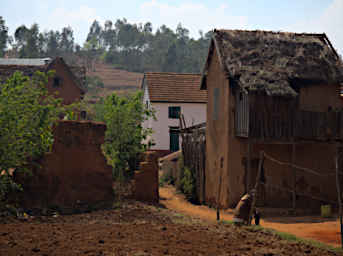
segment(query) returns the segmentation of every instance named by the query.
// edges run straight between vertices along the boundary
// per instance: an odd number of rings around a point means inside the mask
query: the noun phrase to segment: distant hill
[[[90,103],[94,103],[101,97],[105,97],[115,92],[116,93],[121,95],[136,91],[140,89],[141,84],[144,74],[142,73],[130,72],[123,70],[116,69],[107,64],[101,63],[95,63],[92,65],[92,69],[88,70],[87,71],[86,75],[90,77],[98,76],[104,85],[104,88],[98,88],[95,90],[90,91],[86,93],[86,101]]]

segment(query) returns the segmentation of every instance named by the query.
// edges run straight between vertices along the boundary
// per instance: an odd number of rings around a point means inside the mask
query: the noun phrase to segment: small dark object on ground
[[[255,209],[254,217],[255,221],[255,225],[259,225],[260,223],[261,214],[256,210]]]

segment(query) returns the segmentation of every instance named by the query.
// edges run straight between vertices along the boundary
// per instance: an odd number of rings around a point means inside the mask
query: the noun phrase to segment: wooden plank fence
[[[182,149],[184,164],[186,166],[191,170],[195,177],[196,182],[197,194],[197,198],[200,204],[205,201],[205,176],[206,154],[206,143],[205,128],[203,127],[197,128],[190,130],[182,135]]]
[[[301,140],[330,141],[328,140],[343,140],[343,112],[321,112],[305,111],[299,110],[295,111],[291,110],[282,114],[278,114],[272,112],[255,110],[251,109],[249,116],[249,129],[248,133],[249,138],[268,140],[278,140],[282,141]],[[236,135],[239,136],[240,132],[236,130]]]

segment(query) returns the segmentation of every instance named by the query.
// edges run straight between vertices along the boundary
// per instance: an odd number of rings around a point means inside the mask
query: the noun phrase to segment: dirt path
[[[261,225],[265,227],[272,228],[276,230],[293,234],[299,237],[315,240],[338,247],[340,246],[340,236],[339,221],[317,217],[279,217],[277,218],[268,218],[261,221]],[[187,215],[200,218],[207,221],[212,222],[216,222],[216,211],[206,206],[193,205],[186,201],[182,195],[176,193],[175,188],[171,186],[167,186],[165,187],[161,187],[159,191],[161,199],[161,203],[168,208]],[[221,220],[232,220],[232,210],[221,212]]]

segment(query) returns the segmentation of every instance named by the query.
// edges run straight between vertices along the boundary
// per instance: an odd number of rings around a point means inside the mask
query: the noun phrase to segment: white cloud
[[[139,18],[140,16],[140,21],[133,21],[136,22],[145,22],[150,21],[153,25],[155,29],[164,24],[173,29],[176,29],[178,23],[190,30],[190,37],[199,37],[198,31],[201,29],[206,32],[215,28],[219,29],[222,28],[233,29],[238,28],[243,29],[248,27],[248,19],[244,16],[236,16],[230,15],[230,8],[225,3],[216,7],[209,7],[201,3],[185,2],[178,5],[173,5],[164,3],[160,0],[151,0],[144,3],[140,6]]]
[[[98,20],[102,25],[105,20],[96,14],[96,10],[87,6],[83,5],[75,9],[58,8],[54,9],[50,15],[46,17],[44,22],[39,22],[41,26],[42,30],[60,30],[64,27],[69,26],[74,30],[74,36],[77,42],[84,42],[91,24],[94,20]]]
[[[307,32],[322,33],[326,33],[336,50],[343,56],[343,0],[333,0],[331,4],[326,8],[320,16],[309,20],[304,20],[299,23],[291,25],[288,30],[296,32]]]
[[[63,24],[71,24],[75,23],[84,22],[89,23],[94,21],[94,19],[98,19],[100,22],[102,19],[96,15],[96,10],[87,6],[80,6],[78,9],[74,10],[68,10],[63,8],[59,8],[55,9],[51,16],[54,20],[59,22]],[[63,17],[62,19],[60,18]]]

